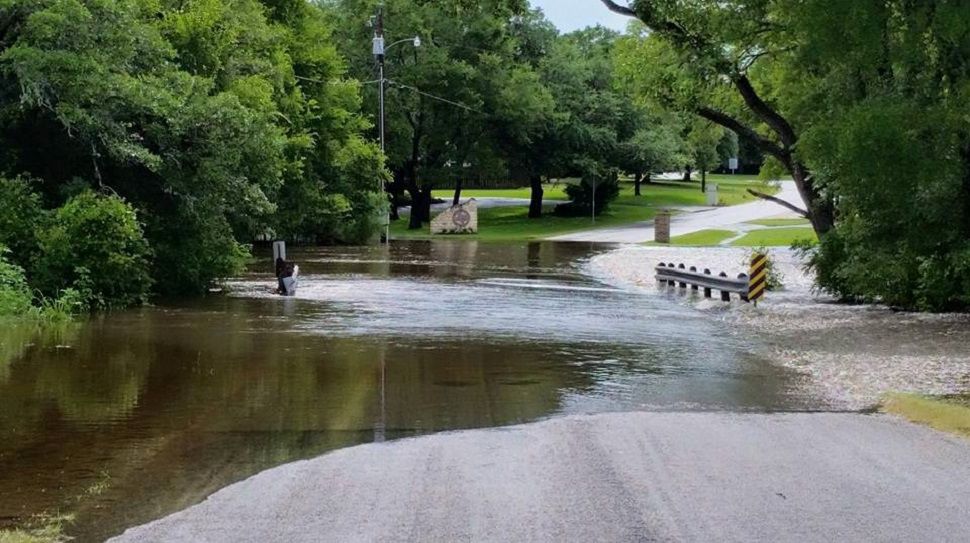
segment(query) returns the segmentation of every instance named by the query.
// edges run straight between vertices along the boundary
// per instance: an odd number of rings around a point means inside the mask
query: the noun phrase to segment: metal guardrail
[[[676,265],[672,263],[665,264],[661,263],[656,268],[656,277],[661,286],[678,287],[685,290],[690,284],[691,289],[696,291],[703,288],[705,298],[711,298],[714,290],[720,291],[722,301],[731,301],[731,294],[737,294],[742,301],[748,302],[749,286],[749,279],[747,274],[739,274],[736,279],[730,278],[723,271],[715,277],[708,268],[700,272],[694,267],[687,268],[683,263]]]

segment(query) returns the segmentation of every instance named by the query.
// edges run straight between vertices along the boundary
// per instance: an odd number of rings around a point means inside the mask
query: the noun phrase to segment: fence
[[[714,290],[720,291],[722,301],[731,301],[731,294],[737,294],[742,301],[748,302],[749,288],[749,279],[747,274],[739,274],[736,279],[729,278],[727,274],[722,272],[717,276],[713,275],[709,269],[704,269],[702,273],[697,271],[696,267],[686,268],[683,263],[676,265],[672,263],[665,264],[661,263],[656,268],[656,278],[660,285],[686,290],[689,285],[694,292],[703,289],[705,298],[711,298]]]

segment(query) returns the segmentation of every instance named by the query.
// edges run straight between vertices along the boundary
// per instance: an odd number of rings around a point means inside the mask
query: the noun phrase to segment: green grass
[[[930,397],[910,394],[890,394],[883,402],[882,411],[899,415],[915,423],[926,425],[939,430],[970,437],[970,404],[964,401]]]
[[[769,227],[801,226],[810,226],[810,222],[806,219],[798,218],[780,218],[778,219],[765,219],[750,221],[747,224],[759,225]]]
[[[791,246],[795,241],[806,240],[817,241],[817,237],[814,231],[810,228],[770,228],[768,229],[751,231],[743,237],[732,243],[732,246],[753,247]]]
[[[726,240],[737,235],[737,232],[726,230],[715,230],[703,230],[675,237],[671,239],[671,245],[680,246],[712,246],[717,245]]]
[[[64,526],[73,521],[73,515],[64,515],[56,516],[42,515],[33,519],[31,526],[20,529],[6,529],[0,530],[0,543],[63,543],[71,539],[64,535]]]
[[[705,205],[705,197],[698,182],[662,181],[641,186],[641,196],[635,196],[633,182],[622,182],[620,195],[612,202],[608,211],[597,217],[595,225],[586,217],[556,217],[551,214],[553,206],[544,206],[544,216],[540,219],[528,219],[528,205],[512,207],[483,209],[479,212],[479,235],[433,236],[437,239],[449,237],[487,241],[520,241],[537,239],[597,228],[614,227],[652,219],[659,210],[666,207]],[[713,176],[708,179],[719,184],[719,198],[724,205],[734,205],[755,199],[745,192],[751,186],[770,193],[778,190],[749,177]],[[461,199],[491,197],[529,199],[530,188],[477,190],[463,190]],[[391,224],[392,239],[432,239],[427,227],[417,231],[408,231],[406,218]],[[564,183],[546,185],[544,198],[566,200]],[[440,189],[435,191],[435,197],[450,199],[451,191]]]

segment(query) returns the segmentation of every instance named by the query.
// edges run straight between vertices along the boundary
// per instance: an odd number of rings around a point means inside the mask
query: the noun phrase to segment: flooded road
[[[44,332],[7,325],[0,336],[0,527],[21,525],[39,513],[76,515],[67,532],[82,541],[96,541],[193,504],[222,487],[271,467],[351,445],[457,429],[503,426],[569,415],[638,410],[803,411],[820,405],[799,388],[799,378],[758,355],[751,341],[689,306],[661,296],[623,291],[598,282],[580,272],[588,258],[609,247],[554,242],[506,245],[448,241],[399,243],[387,248],[334,248],[293,251],[290,257],[301,264],[301,285],[295,299],[273,297],[269,258],[230,285],[230,294],[106,315],[61,330]]]

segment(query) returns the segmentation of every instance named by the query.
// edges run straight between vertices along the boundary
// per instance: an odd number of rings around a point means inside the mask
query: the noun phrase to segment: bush
[[[6,259],[25,268],[36,254],[38,245],[36,233],[45,216],[41,206],[40,198],[32,189],[30,182],[23,178],[0,178],[0,243],[6,246],[10,252]]]
[[[219,215],[201,217],[181,207],[169,218],[154,217],[149,230],[155,252],[153,272],[158,292],[164,295],[176,296],[205,294],[208,288],[221,279],[234,276],[243,271],[250,256],[249,249],[236,241],[231,228],[225,218]]]
[[[100,195],[90,191],[85,191],[69,200],[65,205],[56,211],[48,227],[38,233],[40,252],[35,266],[36,284],[44,294],[61,296],[67,289],[84,290],[83,297],[89,298],[94,309],[121,307],[144,303],[147,299],[152,282],[149,272],[150,251],[133,208],[117,196]]]
[[[554,209],[554,215],[566,217],[589,216],[594,210],[591,205],[595,203],[595,215],[600,215],[608,209],[610,203],[618,197],[620,191],[618,177],[613,173],[605,176],[593,175],[585,176],[580,183],[567,186],[565,191],[571,200],[569,203],[557,205]],[[595,185],[595,202],[591,200]]]
[[[23,268],[9,262],[6,258],[7,249],[0,244],[0,317],[25,315],[31,309],[31,296]]]

